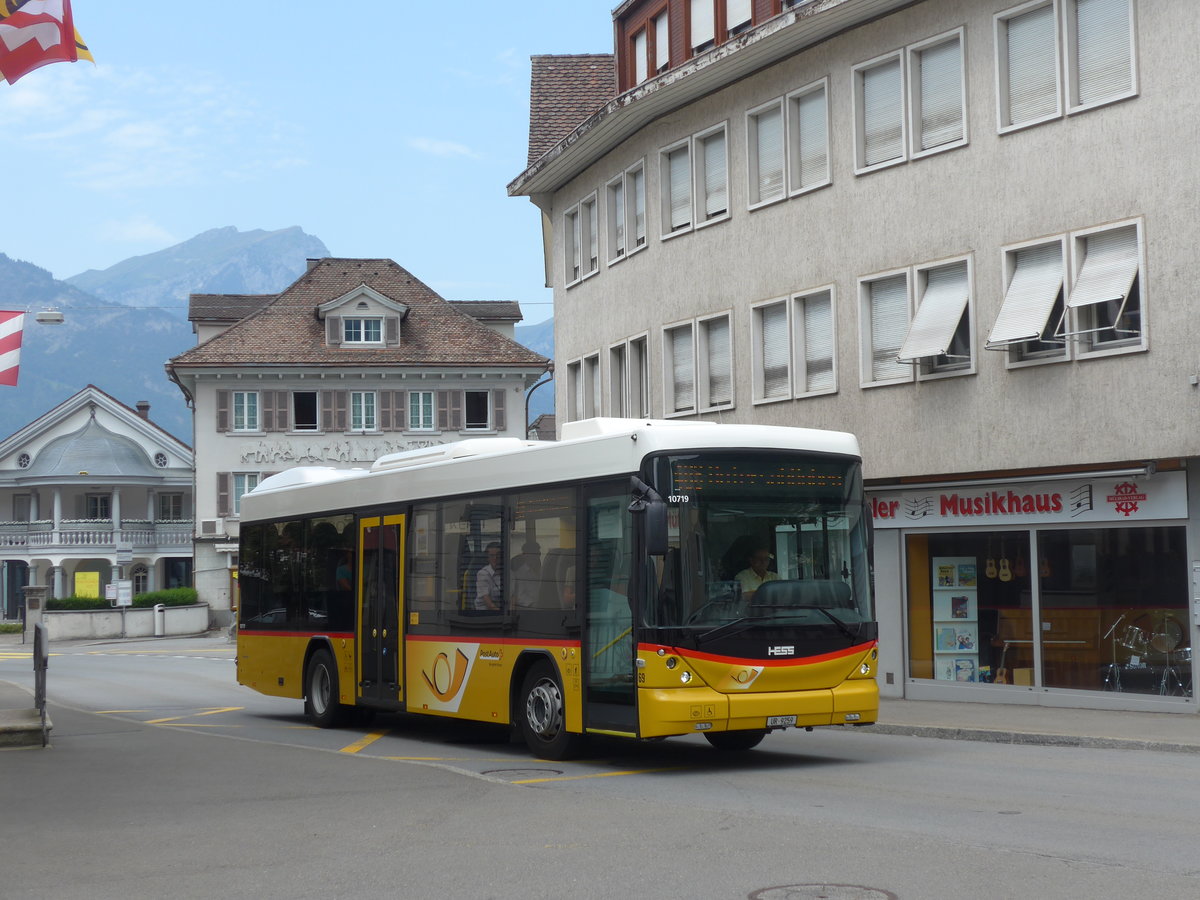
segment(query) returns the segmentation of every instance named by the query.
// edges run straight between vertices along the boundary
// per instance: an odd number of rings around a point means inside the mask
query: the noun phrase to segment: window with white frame
[[[1064,0],[1065,35],[1068,78],[1068,106],[1072,111],[1086,108],[1133,95],[1137,90],[1133,40],[1133,0]]]
[[[646,245],[646,200],[644,163],[640,162],[625,172],[627,220],[627,256]]]
[[[577,360],[568,363],[567,370],[566,390],[567,408],[567,421],[578,421],[581,417],[580,412],[583,407],[583,391],[582,362]]]
[[[966,141],[964,56],[963,51],[963,34],[960,30],[908,48],[912,147],[911,152],[915,156],[960,145]]]
[[[689,140],[663,150],[660,156],[661,215],[664,238],[690,230],[692,223],[692,178]]]
[[[835,333],[832,288],[796,296],[793,301],[792,317],[794,333],[795,393],[797,397],[828,393],[836,391],[835,352]]]
[[[788,155],[790,193],[794,195],[830,183],[831,178],[829,166],[827,80],[823,79],[787,95]]]
[[[582,250],[583,231],[580,207],[576,204],[564,214],[563,240],[564,258],[564,281],[568,286],[577,282],[582,278],[583,271]]]
[[[12,498],[12,521],[23,522],[27,522],[31,521],[32,500],[32,495],[27,493],[14,494]]]
[[[664,329],[664,372],[665,400],[669,415],[694,413],[696,409],[696,378],[693,328],[691,322]]]
[[[701,394],[699,406],[703,409],[724,408],[732,406],[734,401],[732,374],[732,347],[729,315],[725,314],[700,320],[698,329],[699,357],[703,363],[703,377],[700,382]]]
[[[989,334],[985,347],[990,350],[1008,350],[1010,363],[1065,359],[1068,355],[1065,340],[1053,337],[1065,311],[1064,290],[1065,273],[1064,242],[1060,239],[1052,242],[1025,246],[1004,251],[1005,294],[1000,311]]]
[[[464,430],[489,430],[493,427],[491,402],[492,398],[492,392],[488,390],[464,390],[463,395],[464,417]]]
[[[377,394],[373,391],[349,391],[350,431],[377,431]]]
[[[899,361],[920,367],[920,371],[926,374],[970,370],[972,366],[970,299],[970,268],[966,259],[916,269],[914,282],[916,307],[899,354]]]
[[[139,564],[132,567],[131,572],[131,589],[134,596],[148,592],[149,572],[147,565]]]
[[[599,249],[598,208],[595,193],[580,203],[579,212],[581,261],[583,270],[582,274],[584,278],[598,271]]]
[[[583,358],[583,383],[581,415],[584,419],[600,416],[602,408],[602,390],[600,366],[600,358],[597,353]]]
[[[259,397],[258,392],[233,391],[232,395],[233,415],[233,431],[240,432],[256,432],[260,430],[259,409]]]
[[[318,391],[293,391],[291,396],[292,404],[292,426],[294,431],[319,431],[319,414]]]
[[[715,11],[714,0],[690,0],[690,44],[694,52],[706,50],[713,46],[715,41]]]
[[[728,216],[728,185],[726,127],[722,125],[696,136],[694,143],[696,158],[695,164],[697,205],[704,213],[698,223],[702,225]]]
[[[111,494],[87,494],[85,498],[85,507],[84,514],[87,519],[106,520],[111,519]]]
[[[905,160],[905,126],[903,80],[903,60],[898,52],[857,66],[854,70],[857,171],[863,172]]]
[[[769,401],[789,399],[791,395],[790,372],[790,335],[788,305],[786,301],[782,300],[756,307],[753,311],[754,396],[756,401]]]
[[[158,493],[157,498],[157,520],[162,521],[179,521],[184,519],[184,495],[180,493]]]
[[[628,383],[629,415],[636,417],[646,417],[650,415],[649,357],[647,337],[643,335],[630,340],[628,344]]]
[[[860,280],[862,382],[866,385],[913,380],[912,368],[897,360],[909,323],[908,277],[906,272]]]
[[[435,400],[433,391],[408,391],[408,431],[434,431],[436,426],[435,411]]]
[[[786,192],[785,177],[784,108],[782,100],[776,100],[752,110],[747,115],[747,143],[749,203],[751,208],[783,198]]]
[[[236,473],[232,473],[232,487],[231,508],[233,517],[240,516],[240,502],[243,496],[252,490],[258,485],[260,477],[258,473]]]
[[[1059,47],[1057,10],[1054,0],[1039,0],[996,15],[996,53],[998,69],[998,98],[1001,131],[1045,121],[1061,114],[1059,79]]]
[[[616,417],[629,417],[628,386],[628,349],[626,344],[622,343],[609,347],[608,384],[608,409],[610,414]]]
[[[383,342],[382,329],[382,318],[355,317],[343,317],[343,344],[378,344]]]
[[[607,184],[605,193],[606,207],[607,242],[610,265],[625,257],[626,251],[626,196],[625,175],[621,174]]]
[[[1130,224],[1119,227],[1076,233],[1071,236],[1074,278],[1066,303],[1067,314],[1057,335],[1079,341],[1080,353],[1122,348],[1140,349],[1143,345],[1143,304],[1139,281],[1141,249],[1138,224]]]

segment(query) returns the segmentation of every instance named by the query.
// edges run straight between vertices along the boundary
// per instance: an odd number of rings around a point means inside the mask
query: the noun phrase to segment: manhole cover
[[[508,769],[486,770],[481,774],[513,780],[523,780],[561,776],[564,773],[560,770],[527,768],[525,769]]]
[[[897,895],[884,890],[856,885],[817,883],[775,886],[761,889],[749,895],[749,900],[898,900]]]

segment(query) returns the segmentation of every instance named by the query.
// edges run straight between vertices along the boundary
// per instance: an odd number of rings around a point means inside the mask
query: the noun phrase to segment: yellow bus
[[[511,725],[539,757],[562,760],[577,752],[589,733],[644,739],[700,733],[717,749],[747,750],[775,729],[873,723],[878,713],[877,634],[870,589],[868,516],[864,509],[858,441],[850,434],[805,429],[646,420],[595,419],[565,424],[560,442],[481,438],[384,456],[367,469],[300,467],[269,477],[241,499],[237,680],[261,693],[304,700],[306,715],[318,726],[335,727],[359,709],[404,712]]]

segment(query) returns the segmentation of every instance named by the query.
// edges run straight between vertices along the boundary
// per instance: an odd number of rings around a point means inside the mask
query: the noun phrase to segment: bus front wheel
[[[329,728],[339,726],[344,720],[346,710],[339,702],[339,692],[338,673],[333,657],[328,650],[322,649],[316,651],[310,658],[305,675],[305,713],[312,723],[321,728]]]
[[[715,732],[706,732],[704,735],[712,747],[718,750],[731,752],[746,751],[754,748],[762,741],[766,734],[766,730],[741,730],[737,731]]]
[[[523,680],[518,713],[523,735],[530,750],[540,758],[555,760],[566,760],[577,753],[580,745],[580,736],[567,732],[563,691],[556,673],[550,663],[540,662],[530,668]]]

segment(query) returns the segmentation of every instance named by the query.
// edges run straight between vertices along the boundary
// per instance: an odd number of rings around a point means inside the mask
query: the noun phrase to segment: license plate
[[[787,715],[785,716],[772,716],[767,718],[767,727],[772,728],[791,727],[796,725],[797,716],[793,715]]]

